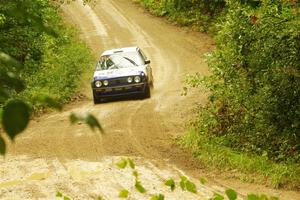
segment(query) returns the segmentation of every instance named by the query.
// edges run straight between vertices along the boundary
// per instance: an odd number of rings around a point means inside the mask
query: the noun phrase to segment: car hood
[[[146,67],[144,66],[141,66],[137,67],[133,67],[117,69],[106,70],[96,71],[94,73],[94,80],[98,80],[115,78],[120,77],[132,76],[141,75],[142,73],[146,74]]]

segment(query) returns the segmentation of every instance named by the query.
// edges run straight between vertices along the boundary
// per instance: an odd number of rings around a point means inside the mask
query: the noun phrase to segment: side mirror
[[[150,64],[150,60],[145,60],[145,64]]]

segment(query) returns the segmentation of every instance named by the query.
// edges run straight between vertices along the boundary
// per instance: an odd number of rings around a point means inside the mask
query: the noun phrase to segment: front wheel
[[[96,104],[100,103],[100,97],[99,99],[93,90],[93,100],[94,104]]]
[[[147,84],[144,92],[144,98],[150,98],[151,96],[150,86],[148,85]]]

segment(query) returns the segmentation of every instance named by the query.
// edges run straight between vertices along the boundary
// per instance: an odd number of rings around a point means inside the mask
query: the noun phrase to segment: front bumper
[[[130,95],[138,94],[142,94],[145,92],[146,84],[147,83],[139,83],[135,84],[125,85],[120,86],[108,87],[92,88],[93,90],[94,97],[98,98],[109,97],[123,96]]]

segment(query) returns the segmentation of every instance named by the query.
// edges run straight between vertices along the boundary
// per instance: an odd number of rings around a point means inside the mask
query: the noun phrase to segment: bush
[[[161,16],[165,16],[172,21],[174,21],[180,25],[187,26],[191,26],[198,30],[205,32],[216,27],[213,27],[212,24],[220,17],[223,12],[225,8],[225,1],[223,0],[210,1],[198,0],[137,0],[145,7],[149,10],[156,15]]]
[[[226,19],[226,23],[222,25],[222,29],[217,37],[217,48],[208,58],[212,75],[203,79],[196,76],[188,81],[193,85],[204,85],[211,91],[209,104],[200,109],[198,118],[195,124],[199,134],[212,138],[218,137],[220,143],[231,148],[266,156],[277,161],[285,161],[300,162],[300,156],[300,37],[300,24],[299,5],[293,1],[278,1],[265,0],[263,1],[246,3],[232,2],[227,5],[229,8]]]
[[[0,51],[12,57],[22,65],[21,69],[11,71],[17,75],[26,87],[22,92],[17,93],[9,89],[10,99],[18,98],[26,101],[33,106],[34,111],[39,111],[43,110],[43,106],[36,101],[36,97],[44,95],[54,97],[60,103],[65,103],[78,91],[79,87],[81,74],[86,70],[88,66],[92,66],[90,62],[94,60],[88,47],[82,42],[78,38],[77,32],[67,26],[60,17],[58,8],[54,7],[48,0],[28,1],[30,0],[12,0],[12,1],[0,3],[0,44],[1,42]],[[12,66],[4,66],[8,71],[12,70]],[[0,108],[8,99],[4,101],[0,101]]]

